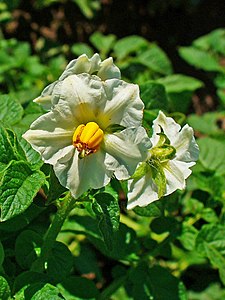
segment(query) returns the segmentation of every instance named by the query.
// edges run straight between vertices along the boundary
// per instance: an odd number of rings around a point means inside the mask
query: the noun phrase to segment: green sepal
[[[145,176],[146,173],[149,172],[151,168],[150,167],[148,163],[146,162],[142,162],[137,168],[135,171],[135,172],[131,177],[131,179],[138,180],[144,176]]]
[[[165,144],[165,145],[159,147],[155,147],[150,150],[152,157],[158,159],[161,163],[165,162],[174,158],[176,153],[176,149],[172,146],[168,145]]]
[[[170,141],[166,135],[165,135],[161,126],[160,125],[161,131],[161,132],[157,134],[160,137],[158,142],[157,145],[150,150],[151,156],[153,158],[158,160],[162,163],[172,159],[174,158],[176,153],[176,149],[172,146],[170,145]]]
[[[111,134],[117,132],[119,132],[125,129],[126,127],[123,126],[118,124],[113,124],[109,125],[106,129],[105,132]]]
[[[159,147],[164,145],[165,144],[170,145],[170,141],[166,135],[165,135],[161,126],[160,127],[162,132],[156,134],[160,137],[160,138],[158,142],[156,147]]]
[[[151,168],[152,178],[158,189],[158,196],[160,199],[163,195],[164,196],[166,189],[166,178],[163,167],[162,163],[159,161],[151,159],[151,160],[148,161],[148,163]]]

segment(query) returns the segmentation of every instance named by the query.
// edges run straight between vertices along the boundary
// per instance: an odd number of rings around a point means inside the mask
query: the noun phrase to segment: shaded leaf
[[[59,285],[58,286],[60,291],[66,299],[71,296],[76,297],[78,297],[82,299],[96,299],[96,298],[99,294],[99,292],[94,283],[88,279],[76,276],[73,276],[69,277],[65,280]]]
[[[16,258],[17,261],[20,266],[25,269],[29,269],[34,261],[35,261],[40,253],[40,249],[42,244],[42,240],[41,236],[34,231],[30,230],[26,230],[22,232],[21,232],[18,237],[17,237],[15,246]]]
[[[97,218],[99,221],[99,228],[101,232],[107,247],[110,250],[112,250],[113,240],[112,242],[113,237],[113,233],[117,231],[119,227],[119,223],[120,213],[119,206],[117,200],[111,195],[107,193],[100,193],[95,196],[96,201],[93,204],[93,209],[96,214]]]
[[[142,99],[143,101],[146,109],[166,109],[168,105],[167,94],[166,96],[165,88],[160,84],[153,81],[149,81],[145,83],[140,85],[141,100]]]

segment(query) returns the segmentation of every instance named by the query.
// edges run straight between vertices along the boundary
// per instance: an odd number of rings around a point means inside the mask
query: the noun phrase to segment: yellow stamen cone
[[[84,124],[80,124],[76,129],[73,135],[73,143],[76,143],[77,140],[80,139],[80,136],[85,126]]]
[[[98,147],[102,140],[104,135],[103,131],[99,128],[96,132],[90,139],[88,142],[88,147],[90,148],[94,148]]]
[[[90,139],[95,133],[99,128],[99,126],[94,122],[90,122],[88,123],[87,123],[82,132],[80,137],[80,141],[87,144]]]
[[[88,155],[97,151],[102,140],[103,140],[104,134],[103,130],[99,128],[98,124],[94,122],[89,122],[85,125],[81,123],[76,129],[73,135],[73,144],[79,152],[79,158],[83,158]]]

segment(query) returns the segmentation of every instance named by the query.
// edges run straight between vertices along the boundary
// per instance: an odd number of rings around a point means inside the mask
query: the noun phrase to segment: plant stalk
[[[45,265],[48,259],[51,254],[51,252],[57,237],[63,225],[65,220],[73,208],[74,208],[75,200],[69,193],[60,204],[53,220],[45,235],[43,245],[42,243],[41,253],[39,257],[33,264],[31,268],[32,271],[39,272],[43,272],[45,269]]]

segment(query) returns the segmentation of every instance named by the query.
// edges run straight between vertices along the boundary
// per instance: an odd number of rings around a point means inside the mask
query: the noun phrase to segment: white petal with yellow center
[[[168,195],[178,189],[184,189],[186,185],[185,181],[191,173],[190,167],[194,166],[195,162],[198,158],[199,150],[194,138],[193,130],[190,126],[186,125],[181,129],[181,126],[175,122],[172,118],[167,117],[160,111],[157,118],[153,121],[153,135],[151,139],[152,144],[152,148],[157,146],[160,138],[159,133],[163,132],[169,140],[171,146],[176,150],[176,154],[172,158],[167,161],[162,161],[162,166],[166,181],[165,191],[164,196]],[[132,179],[128,180],[128,203],[127,208],[131,209],[137,206],[145,206],[159,199],[158,192],[158,188],[152,177],[150,168],[143,177],[136,179]],[[151,150],[149,153],[149,159],[151,159]]]
[[[57,104],[49,112],[39,118],[32,124],[30,129],[24,134],[24,138],[31,144],[34,149],[40,153],[44,161],[53,165],[56,175],[63,186],[68,187],[74,197],[79,197],[82,193],[90,188],[98,188],[107,184],[112,176],[116,176],[119,179],[127,179],[134,171],[138,163],[147,157],[147,148],[149,148],[150,141],[144,129],[140,127],[143,111],[143,104],[139,96],[138,87],[135,85],[126,83],[118,79],[111,79],[104,81],[100,80],[97,76],[85,74],[67,76],[63,81],[57,83],[53,88],[60,92],[54,97],[59,97]],[[106,132],[109,125],[123,126],[129,127],[120,132],[112,133]],[[134,124],[137,128],[133,128]]]

